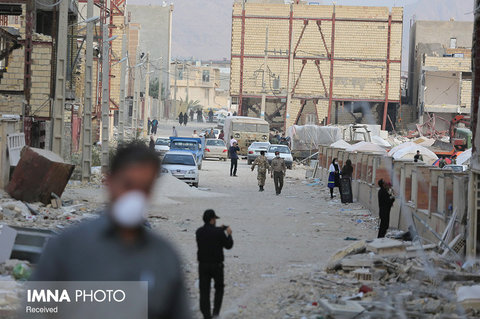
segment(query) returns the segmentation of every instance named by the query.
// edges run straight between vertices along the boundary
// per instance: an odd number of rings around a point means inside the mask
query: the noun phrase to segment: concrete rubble
[[[339,251],[331,257],[326,268],[301,275],[285,284],[276,302],[278,318],[302,318],[307,319],[332,318],[478,318],[480,314],[480,275],[478,265],[471,264],[466,270],[460,262],[441,257],[439,248],[428,245],[425,251],[416,243],[385,238],[368,241],[357,241]]]

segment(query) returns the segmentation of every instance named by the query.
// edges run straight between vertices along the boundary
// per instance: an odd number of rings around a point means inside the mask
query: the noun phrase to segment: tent
[[[371,137],[372,144],[373,143],[383,147],[388,147],[386,148],[393,146],[390,143],[379,136],[374,136],[376,135],[372,136]]]
[[[407,142],[393,148],[388,154],[390,156],[397,160],[400,159],[409,159],[413,160],[413,159],[418,149],[423,157],[423,161],[429,165],[433,164],[438,158],[436,154],[427,148],[417,144],[413,142]]]
[[[366,142],[362,141],[353,145],[350,145],[350,147],[346,148],[346,151],[357,152],[368,152],[387,155],[387,153],[385,149],[378,145],[370,142]]]
[[[346,149],[350,147],[352,145],[343,140],[338,140],[330,145],[330,147],[332,147],[342,149]]]
[[[468,164],[472,155],[472,150],[471,148],[463,152],[459,155],[457,156],[456,163],[459,165],[464,165]]]

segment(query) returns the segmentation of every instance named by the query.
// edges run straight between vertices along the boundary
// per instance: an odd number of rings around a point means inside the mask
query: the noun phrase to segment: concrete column
[[[108,40],[109,36],[108,29],[108,24],[103,25],[102,64],[102,101],[101,114],[102,124],[101,129],[102,133],[101,160],[102,172],[105,173],[108,171],[109,159],[109,141],[110,111],[109,73],[110,65],[110,58],[109,54],[110,50],[110,46]]]
[[[438,191],[437,212],[440,214],[445,215],[445,208],[446,192],[445,177],[442,175],[438,177]]]
[[[63,157],[64,122],[65,95],[67,60],[67,39],[68,17],[68,11],[69,1],[62,1],[59,6],[57,42],[56,76],[55,79],[55,97],[53,103],[53,112],[52,127],[53,131],[52,136],[52,151],[62,157]]]
[[[86,39],[85,46],[86,44],[85,57],[85,73],[84,96],[82,135],[83,146],[82,147],[82,181],[86,182],[90,180],[92,156],[92,149],[93,145],[92,136],[92,108],[93,104],[92,101],[93,79],[93,28],[94,26],[92,22],[87,22]],[[88,0],[87,5],[87,19],[92,18],[93,16],[94,4],[94,0]]]

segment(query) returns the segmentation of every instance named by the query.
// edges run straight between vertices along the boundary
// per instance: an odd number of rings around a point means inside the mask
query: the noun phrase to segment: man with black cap
[[[219,218],[212,209],[204,211],[203,220],[205,224],[196,231],[196,237],[198,249],[197,255],[199,266],[200,309],[205,319],[211,319],[209,318],[218,317],[222,302],[224,290],[224,267],[223,263],[224,259],[223,248],[230,249],[233,247],[232,231],[229,226],[216,227],[216,220]],[[212,279],[214,280],[215,294],[213,312],[213,317],[212,316],[210,301],[210,288]]]

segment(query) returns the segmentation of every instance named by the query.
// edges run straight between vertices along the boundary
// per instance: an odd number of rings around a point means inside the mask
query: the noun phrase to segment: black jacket
[[[237,152],[241,150],[240,149],[238,146],[231,146],[229,149],[229,153],[230,159],[238,159],[238,155]]]
[[[388,193],[387,189],[381,187],[378,193],[379,213],[379,217],[382,219],[389,218],[391,208],[395,200],[395,198]]]
[[[345,165],[342,169],[342,172],[341,170],[342,177],[347,177],[352,178],[353,172],[353,166],[349,166]]]
[[[196,237],[198,249],[197,256],[199,262],[204,263],[219,263],[224,261],[223,248],[230,249],[233,247],[233,239],[231,235],[227,236],[224,231],[223,228],[214,226],[210,224],[205,224],[204,226],[199,228],[196,232]]]

